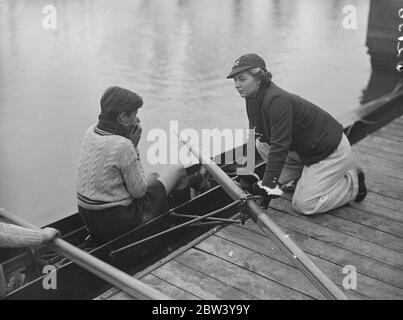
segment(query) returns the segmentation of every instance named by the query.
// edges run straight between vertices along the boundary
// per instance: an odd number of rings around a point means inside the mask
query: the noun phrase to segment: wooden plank
[[[395,134],[400,137],[403,137],[403,125],[402,125],[395,123],[389,123],[389,124],[372,133],[372,134],[380,132],[386,132],[391,134]]]
[[[268,299],[272,300],[283,299],[287,299],[308,300],[312,298],[299,292],[286,287],[246,269],[245,269],[202,251],[194,249],[190,249],[176,259],[183,264],[221,281],[232,287],[235,287],[261,299]]]
[[[358,223],[378,230],[383,231],[396,236],[403,237],[403,223],[375,214],[359,210],[351,206],[344,206],[336,210],[334,210],[331,214],[337,217]]]
[[[384,134],[387,136],[385,137],[386,139],[388,135],[389,136],[397,140],[394,140],[398,142],[403,142],[403,126],[399,126],[399,127],[391,125],[387,125],[389,126],[384,127],[373,133],[371,133],[375,135],[380,134]]]
[[[379,230],[401,237],[403,237],[403,213],[383,206],[376,202],[378,196],[384,199],[380,194],[369,192],[364,202],[360,203],[350,202],[350,203],[336,209],[331,212],[332,215],[370,227]],[[284,199],[291,201],[294,193],[286,192],[283,196]]]
[[[402,294],[401,289],[389,285],[385,283],[362,274],[357,267],[357,273],[358,285],[356,290],[345,290],[342,286],[343,280],[345,276],[343,272],[344,265],[341,266],[335,263],[311,254],[307,251],[308,257],[335,283],[342,289],[349,299],[363,299],[382,298],[393,299],[398,294]],[[287,257],[278,252],[278,250],[272,241],[260,233],[259,229],[256,234],[252,234],[257,230],[252,231],[238,226],[236,227],[227,227],[231,230],[221,230],[218,236],[237,243],[243,246],[249,247],[253,244],[253,249],[259,253],[270,257],[275,256],[287,263]],[[289,236],[294,236],[294,234],[290,232]],[[247,228],[252,227],[249,224]],[[372,291],[376,288],[376,292]],[[251,244],[250,239],[253,239]]]
[[[378,173],[397,178],[402,181],[403,179],[403,168],[397,168],[394,164],[387,161],[387,159],[383,161],[371,155],[354,152],[355,161],[359,167],[361,167],[365,172],[369,170],[375,171]]]
[[[372,299],[383,300],[399,300],[403,299],[403,290],[387,284],[376,279],[368,277],[362,274],[357,272],[357,285],[356,289],[351,289],[351,291],[357,292],[368,297]],[[344,266],[337,266],[328,261],[319,258],[315,256],[311,256],[312,261],[322,269],[332,273],[336,279],[337,276],[338,278],[335,283],[343,283],[344,278],[346,277],[346,273],[343,273]]]
[[[373,228],[370,228],[362,224],[340,218],[338,216],[330,214],[323,214],[310,216],[302,215],[294,211],[290,201],[285,199],[276,199],[270,203],[270,207],[286,212],[293,216],[313,223],[345,234],[350,235],[388,249],[394,250],[400,253],[403,253],[403,240],[402,238]],[[353,214],[348,207],[341,208],[329,211],[329,213],[333,213],[339,211],[347,212]],[[402,255],[403,260],[403,254]]]
[[[403,122],[398,122],[400,121],[402,121],[398,119],[393,121],[388,124],[387,123],[387,127],[391,127],[392,129],[399,130],[403,130]]]
[[[398,143],[403,143],[403,137],[401,137],[398,133],[393,131],[394,130],[388,129],[390,130],[385,130],[377,131],[371,134],[374,136],[387,139]]]
[[[363,295],[375,298],[384,298],[393,299],[393,297],[403,297],[403,272],[376,262],[345,250],[330,245],[289,229],[284,229],[287,233],[307,254],[314,262],[320,268],[328,275],[331,280],[340,285],[345,275],[341,270],[347,265],[352,265],[356,267],[359,280],[356,292],[343,290],[351,298],[358,299]],[[279,260],[285,263],[291,263],[286,256],[282,254],[272,241],[266,237],[262,231],[253,223],[248,221],[246,227],[234,226],[228,226],[222,230],[216,235],[250,248],[260,253]],[[379,280],[373,276],[385,279],[390,282],[400,285],[401,288],[388,284],[381,280]]]
[[[403,118],[401,117],[399,118],[397,118],[387,124],[386,127],[390,127],[398,129],[403,130]]]
[[[185,290],[173,285],[166,281],[151,274],[148,274],[140,280],[153,288],[163,293],[169,297],[176,300],[201,300],[198,296],[192,294]],[[109,297],[108,300],[132,300],[134,299],[123,291],[119,291],[119,292]]]
[[[360,210],[387,217],[387,218],[397,220],[395,221],[403,222],[403,201],[399,200],[400,199],[387,198],[377,193],[369,191],[364,201],[360,203],[350,202],[349,205]]]
[[[393,141],[387,138],[381,137],[371,134],[369,135],[368,135],[363,139],[354,144],[353,147],[357,146],[361,146],[367,148],[371,150],[378,150],[378,153],[381,149],[384,153],[390,153],[396,156],[402,156],[402,151],[398,149],[401,144],[400,142]]]
[[[403,155],[399,155],[383,150],[378,150],[374,148],[363,145],[359,144],[361,145],[354,145],[352,149],[354,153],[360,153],[364,157],[368,156],[374,159],[374,161],[381,161],[386,163],[393,168],[395,168],[401,170],[403,169],[402,160]]]
[[[192,294],[186,290],[184,290],[167,282],[166,281],[151,274],[149,274],[144,277],[140,280],[156,289],[164,293],[170,297],[177,300],[200,300],[201,298],[197,296]]]
[[[366,184],[368,189],[375,192],[379,193],[389,198],[394,198],[399,200],[403,198],[403,189],[401,186],[401,180],[395,177],[387,176],[368,169],[365,173],[366,177]]]
[[[402,125],[403,127],[403,116],[399,117],[390,122],[390,124],[395,124]]]
[[[376,153],[379,153],[381,151],[385,153],[383,154],[388,154],[398,156],[402,156],[403,154],[402,143],[397,142],[387,139],[379,137],[372,135],[370,135],[353,146],[362,146],[375,150]]]
[[[384,130],[386,132],[393,133],[400,136],[401,137],[403,137],[403,125],[397,124],[392,122],[385,127],[384,127],[379,130]]]
[[[341,266],[352,265],[356,266],[358,271],[363,274],[387,283],[399,288],[403,288],[403,271],[385,264],[349,251],[310,237],[304,234],[287,228],[283,228],[291,238],[295,241],[297,245],[309,255],[313,255]],[[262,238],[256,238],[252,235],[247,235],[253,243],[253,248],[259,248],[265,244],[264,240],[268,244],[266,254],[273,258],[285,263],[291,263],[274,244],[270,246],[270,241],[263,232],[253,223],[248,221],[245,226],[239,228],[245,228],[252,232],[259,234]],[[236,241],[240,243],[245,240],[245,236],[243,232],[233,226],[229,226],[216,234],[227,239]]]
[[[224,283],[196,270],[176,261],[172,261],[153,271],[153,275],[165,280],[166,281],[203,299],[216,300],[224,299],[227,300],[246,300],[257,299],[258,297],[249,294]],[[200,260],[199,259],[198,264],[204,264],[204,261]]]
[[[389,123],[384,127],[379,130],[388,129],[392,129],[396,131],[400,131],[398,132],[402,133],[402,137],[403,135],[403,123],[400,123],[393,121]]]
[[[275,209],[270,209],[268,214],[276,223],[280,225],[307,235],[342,248],[349,250],[400,269],[403,269],[403,255],[397,252],[369,242],[326,227],[321,226],[312,222]]]
[[[253,251],[255,247],[249,247],[249,242],[245,246],[241,246],[236,243],[217,236],[212,236],[197,245],[197,248],[202,250],[210,254],[232,263],[290,288],[303,293],[317,299],[324,299],[323,295],[313,286],[297,268],[273,259],[260,253]]]

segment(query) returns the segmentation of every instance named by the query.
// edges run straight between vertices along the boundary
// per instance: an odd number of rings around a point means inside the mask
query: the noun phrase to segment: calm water
[[[369,1],[337,0],[208,0],[146,0],[94,1],[86,0],[52,1],[57,10],[57,31],[42,28],[43,7],[50,2],[37,0],[22,1],[12,0],[0,0],[0,206],[19,214],[40,225],[47,223],[76,212],[75,187],[77,161],[83,133],[98,118],[100,97],[104,89],[112,84],[131,88],[144,97],[145,104],[140,113],[144,130],[140,148],[144,154],[150,144],[146,140],[147,131],[154,128],[168,129],[170,119],[179,121],[180,128],[247,128],[244,103],[234,90],[232,81],[224,79],[235,59],[243,53],[256,52],[265,58],[277,84],[316,103],[336,116],[357,107],[372,71],[365,45]],[[355,4],[359,18],[357,30],[345,30],[342,25],[344,5]],[[144,162],[146,170],[162,171],[162,166],[152,166]]]

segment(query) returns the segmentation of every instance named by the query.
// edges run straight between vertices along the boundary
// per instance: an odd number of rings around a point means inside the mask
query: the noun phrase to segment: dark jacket
[[[260,140],[271,145],[265,173],[263,179],[263,185],[273,188],[277,183],[286,158],[289,150],[297,152],[301,159],[303,165],[310,165],[318,162],[328,157],[338,146],[341,140],[343,132],[343,126],[328,113],[312,103],[294,94],[287,92],[271,82],[269,87],[262,85],[258,92],[256,97],[246,99],[246,104],[250,128],[255,128],[256,133],[261,135]]]

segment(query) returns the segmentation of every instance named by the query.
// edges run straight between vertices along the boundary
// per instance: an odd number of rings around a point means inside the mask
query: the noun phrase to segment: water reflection
[[[236,57],[247,52],[256,52],[266,59],[277,83],[286,89],[306,97],[337,116],[357,106],[371,71],[365,46],[368,0],[353,1],[359,14],[358,30],[347,31],[342,28],[343,6],[351,4],[351,0],[272,0],[212,0],[208,1],[186,0],[123,0],[112,2],[105,0],[87,0],[53,1],[57,11],[58,22],[56,31],[44,30],[42,26],[43,8],[48,2],[40,0],[21,1],[0,0],[0,171],[0,206],[23,215],[41,224],[75,212],[75,183],[76,165],[83,132],[92,123],[96,121],[99,110],[99,99],[104,89],[113,84],[131,88],[144,97],[145,105],[140,113],[144,126],[144,137],[139,147],[144,155],[150,144],[144,141],[148,131],[153,128],[168,129],[170,120],[178,120],[181,128],[246,128],[247,124],[243,101],[237,96],[232,82],[224,79]],[[163,169],[145,164],[147,171]]]

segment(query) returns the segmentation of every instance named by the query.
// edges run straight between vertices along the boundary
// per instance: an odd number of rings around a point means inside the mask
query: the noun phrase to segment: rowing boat
[[[175,204],[171,210],[141,226],[107,243],[98,245],[90,238],[86,229],[77,213],[48,225],[61,231],[64,240],[88,252],[98,258],[128,273],[133,274],[145,269],[178,248],[182,246],[216,226],[221,224],[240,223],[229,218],[241,209],[240,204],[235,204],[232,200],[220,186],[212,181],[213,186],[210,190],[192,199],[171,198],[170,201]],[[4,299],[92,299],[111,287],[108,283],[44,246],[36,250],[22,249],[0,249],[0,261],[7,277],[13,279],[24,279],[23,285],[9,293]],[[369,133],[378,129],[394,118],[402,114],[403,90],[398,86],[394,91],[377,99],[346,115],[339,120],[343,125],[352,144],[359,141]],[[55,266],[57,270],[57,282],[56,291],[43,285],[48,275],[43,273],[44,267],[49,265]],[[223,165],[222,168],[235,180],[239,179],[235,174],[236,165]],[[262,176],[264,169],[264,164],[261,159],[257,159],[255,172]],[[194,165],[186,169],[189,175],[199,169],[199,165]],[[214,159],[223,164],[226,155],[225,152]],[[236,150],[229,150],[236,156],[240,153]],[[246,145],[238,147],[246,149]]]

